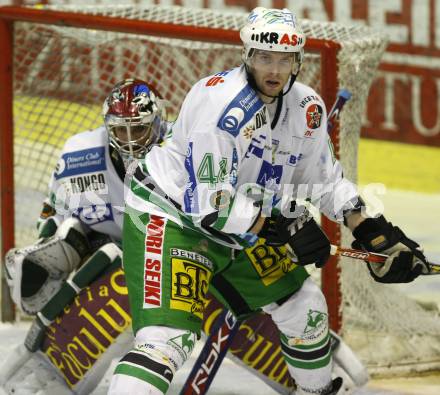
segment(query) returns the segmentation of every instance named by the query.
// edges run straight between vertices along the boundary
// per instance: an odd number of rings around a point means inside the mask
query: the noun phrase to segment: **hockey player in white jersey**
[[[125,173],[133,159],[142,157],[151,146],[158,143],[169,128],[161,115],[164,107],[162,101],[143,80],[125,80],[114,87],[104,103],[103,110],[105,125],[93,130],[75,135],[67,140],[49,185],[49,196],[44,205],[39,223],[39,239],[34,245],[9,252],[7,258],[8,278],[14,300],[19,308],[28,314],[41,314],[51,301],[61,306],[57,292],[67,279],[72,280],[71,272],[80,267],[83,272],[87,266],[96,267],[106,260],[111,263],[120,258],[121,226],[121,214],[123,210],[124,179]],[[66,394],[87,394],[99,381],[112,358],[120,355],[131,347],[131,337],[120,335],[117,340],[118,344],[108,348],[80,379],[64,375],[64,380],[58,375],[66,369],[58,370],[48,365],[47,357],[38,352],[18,369],[13,362],[22,357],[19,351],[15,352],[11,359],[7,358],[0,377],[0,381],[5,380],[2,384],[8,393],[61,395]],[[336,352],[340,359],[338,368],[360,366],[354,355],[341,343]],[[282,250],[270,248],[276,263],[280,263],[276,253]],[[66,345],[57,344],[60,354]],[[364,373],[357,370],[358,377],[365,377]],[[215,283],[223,282],[223,278],[219,276]],[[73,328],[70,337],[76,338]],[[249,266],[244,273],[255,268]]]
[[[354,185],[344,178],[326,130],[326,110],[321,98],[313,89],[295,81],[302,63],[305,38],[294,15],[288,9],[278,10],[259,7],[252,11],[240,34],[244,45],[242,66],[203,79],[196,83],[186,97],[174,127],[172,139],[166,146],[153,148],[135,172],[126,201],[123,242],[124,262],[136,345],[118,364],[109,389],[110,395],[165,394],[175,373],[189,357],[194,342],[199,335],[207,287],[238,316],[260,308],[271,315],[280,333],[282,351],[290,373],[298,386],[297,394],[342,394],[345,390],[340,377],[332,380],[327,305],[321,291],[310,279],[303,266],[314,263],[321,268],[329,258],[330,242],[312,217],[295,200],[307,197],[329,218],[348,225],[359,245],[366,249],[391,255],[384,265],[369,267],[372,276],[379,282],[410,282],[427,268],[425,258],[418,246],[383,217],[366,218],[361,215],[363,204]],[[296,256],[295,262],[288,257],[285,244]]]
[[[6,257],[7,278],[13,300],[24,313],[34,315],[40,312],[53,298],[63,296],[62,289],[72,282],[65,282],[77,268],[81,267],[82,276],[96,275],[96,267],[104,263],[110,264],[120,259],[122,254],[120,250],[124,204],[124,181],[131,162],[144,156],[147,150],[161,141],[167,127],[164,117],[164,102],[147,82],[137,79],[127,79],[115,85],[104,102],[103,109],[104,125],[72,136],[66,141],[49,185],[49,195],[44,203],[38,225],[39,240],[31,246],[9,251]],[[48,385],[48,369],[44,369],[45,361],[37,356],[9,382],[4,385],[9,393],[34,393]],[[55,390],[56,380],[50,384],[46,393],[55,394],[72,393],[63,381]],[[87,388],[96,384],[85,379],[75,389],[75,393],[87,393]],[[100,357],[110,362],[114,355],[108,353]],[[35,375],[27,380],[33,384],[26,383],[25,375]]]

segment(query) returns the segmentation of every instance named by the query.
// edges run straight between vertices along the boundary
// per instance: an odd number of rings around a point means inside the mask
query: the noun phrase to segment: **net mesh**
[[[72,134],[102,125],[100,110],[103,100],[115,83],[125,78],[136,76],[152,83],[170,104],[171,112],[176,114],[188,89],[200,78],[240,64],[241,48],[237,46],[177,39],[16,22],[14,50],[14,150],[16,213],[16,225],[15,232],[17,245],[22,246],[33,242],[36,238],[35,223],[43,200],[47,192],[47,183],[64,142]],[[440,359],[439,340],[435,335],[439,320],[439,316],[424,310],[393,288],[376,284],[370,278],[364,265],[344,259],[341,263],[341,287],[343,295],[343,335],[350,345],[371,368],[371,372],[384,371],[387,366],[408,366],[422,361],[431,364]],[[358,140],[369,87],[386,44],[381,36],[365,27],[303,20],[302,26],[306,36],[341,43],[341,49],[338,53],[338,86],[350,90],[354,95],[342,113],[340,124],[340,157],[347,177],[356,182]],[[51,9],[194,26],[238,30],[245,22],[246,14],[241,13],[167,6],[138,7],[128,6],[96,6],[77,9],[73,6],[50,6]],[[326,78],[326,69],[322,69],[321,54],[308,52],[299,79],[320,93],[322,80]],[[343,245],[349,245],[350,241],[348,233],[343,231]]]

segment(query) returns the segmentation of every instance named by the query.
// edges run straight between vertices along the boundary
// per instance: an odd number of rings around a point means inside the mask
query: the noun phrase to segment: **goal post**
[[[201,78],[233,67],[241,63],[241,45],[238,32],[246,19],[246,13],[168,6],[114,6],[46,6],[38,8],[0,7],[0,131],[1,255],[14,245],[21,246],[34,242],[36,238],[35,224],[43,200],[47,193],[47,185],[65,140],[71,135],[102,125],[101,107],[105,97],[116,82],[129,77],[141,78],[152,84],[169,103],[173,113],[177,114],[184,97],[194,83]],[[438,329],[438,314],[426,311],[392,287],[373,282],[365,266],[346,258],[331,260],[322,271],[321,285],[327,298],[332,328],[339,332],[374,374],[391,371],[388,367],[411,371],[434,369],[440,366],[440,336]],[[382,35],[364,26],[347,26],[335,23],[301,20],[302,27],[307,37],[305,60],[298,79],[316,90],[323,98],[328,108],[332,105],[340,88],[348,89],[353,95],[341,114],[339,126],[333,133],[332,138],[346,177],[357,182],[357,148],[368,92],[386,43]],[[334,244],[350,245],[351,234],[324,218],[321,224]],[[13,318],[4,315],[10,305],[2,295],[2,320]]]
[[[1,289],[1,317],[2,321],[12,321],[14,318],[14,310],[5,277],[5,271],[3,265],[3,258],[8,250],[14,246],[14,230],[13,175],[13,113],[12,109],[13,85],[12,65],[13,47],[13,40],[12,23],[5,20],[0,20],[0,51],[6,62],[0,62],[0,153],[0,236],[0,243],[1,281],[0,285]]]

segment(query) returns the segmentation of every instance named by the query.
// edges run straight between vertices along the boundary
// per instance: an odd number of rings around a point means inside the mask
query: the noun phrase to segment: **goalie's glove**
[[[389,255],[389,257],[383,264],[373,263],[367,263],[371,275],[377,282],[386,283],[404,283],[411,282],[422,273],[429,273],[429,268],[427,260],[418,244],[407,237],[398,227],[394,226],[382,216],[375,218],[367,218],[353,230],[353,235],[356,240],[352,243],[353,248],[362,249],[373,252]]]
[[[59,227],[54,235],[50,237],[39,239],[35,244],[25,247],[8,251],[5,257],[5,264],[7,281],[11,291],[11,296],[14,302],[27,314],[36,314],[60,288],[64,279],[66,279],[71,272],[76,269],[82,260],[90,251],[89,243],[79,220],[72,218],[68,218]]]
[[[290,213],[293,217],[286,217],[280,214],[274,218],[267,218],[258,236],[266,239],[266,244],[270,246],[279,246],[287,244],[297,258],[297,264],[303,266],[314,263],[316,267],[320,268],[324,266],[330,255],[330,243],[328,238],[309,212],[304,206],[296,206],[295,202],[292,202]]]

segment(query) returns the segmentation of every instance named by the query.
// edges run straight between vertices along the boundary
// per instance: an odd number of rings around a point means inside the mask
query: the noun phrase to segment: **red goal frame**
[[[0,220],[1,228],[0,247],[1,261],[8,250],[14,246],[14,163],[13,140],[13,26],[16,21],[109,31],[140,34],[227,44],[241,44],[238,31],[215,28],[198,27],[94,15],[12,6],[0,7],[0,51],[2,58],[0,65]],[[308,38],[305,49],[321,53],[321,69],[326,73],[321,80],[321,95],[328,106],[335,101],[338,88],[338,71],[337,54],[341,48],[339,43],[331,40]],[[327,300],[331,328],[338,332],[341,327],[341,297],[339,282],[338,258],[332,257],[322,271],[322,288]],[[15,315],[3,269],[2,272],[1,321],[14,321]],[[339,225],[323,217],[322,226],[333,244],[340,245],[341,235]],[[339,153],[339,129],[337,125],[331,137],[337,153]]]

